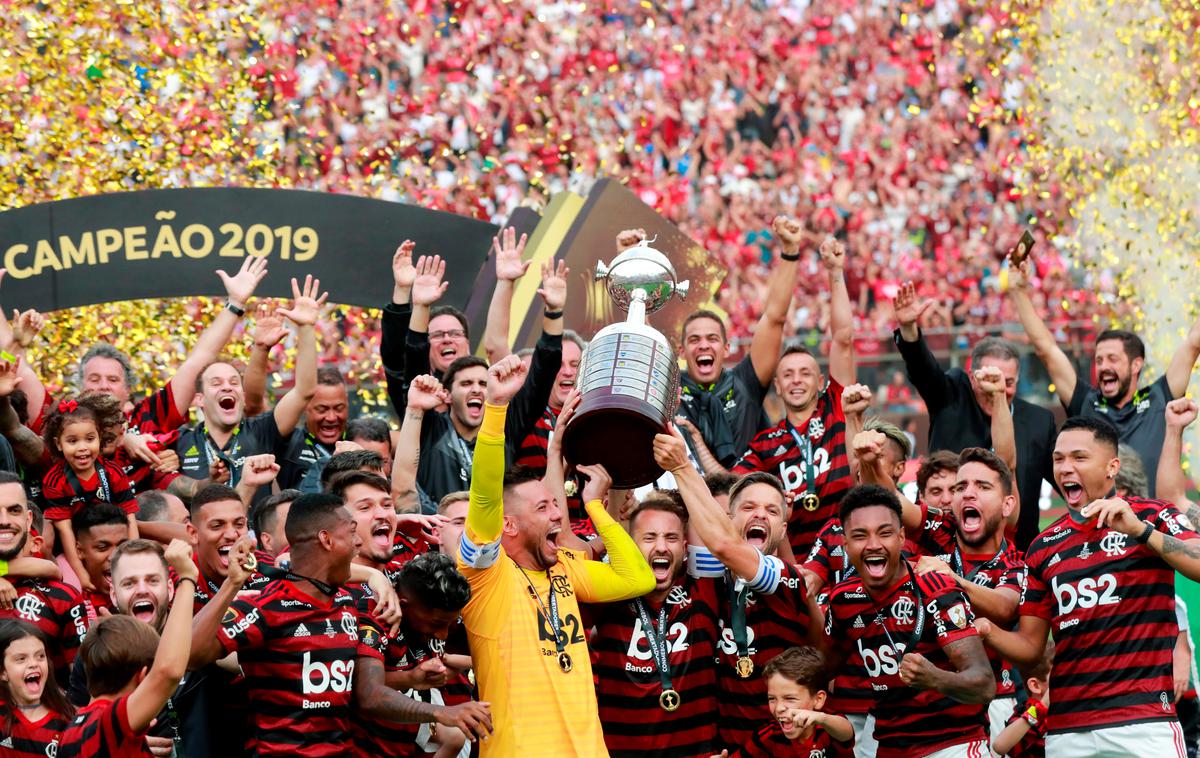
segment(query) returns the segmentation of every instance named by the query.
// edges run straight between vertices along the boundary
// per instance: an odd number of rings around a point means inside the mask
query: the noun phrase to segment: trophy
[[[614,303],[629,314],[625,321],[607,325],[596,334],[582,355],[579,376],[581,402],[564,433],[563,446],[567,459],[577,465],[602,464],[612,477],[614,488],[630,489],[653,482],[663,473],[653,459],[653,436],[666,431],[678,405],[679,371],[676,356],[666,337],[646,323],[646,315],[664,307],[675,293],[685,300],[690,283],[677,281],[676,272],[667,257],[644,240],[618,255],[609,266],[598,260],[595,280],[606,280],[608,292]]]

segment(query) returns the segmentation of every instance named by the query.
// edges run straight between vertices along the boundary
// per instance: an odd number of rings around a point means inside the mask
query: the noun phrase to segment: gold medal
[[[678,692],[673,689],[667,689],[661,693],[659,699],[660,707],[667,712],[675,712],[680,706],[681,702],[681,698]]]
[[[754,671],[754,664],[751,658],[747,656],[741,656],[736,660],[735,669],[738,676],[743,679],[750,678]]]
[[[256,555],[252,552],[248,554],[248,555],[245,561],[242,565],[245,570],[252,572],[256,570],[258,563]]]
[[[569,673],[573,667],[572,660],[569,654],[565,651],[558,654],[558,663],[561,670],[565,673]]]
[[[816,511],[820,504],[820,499],[816,494],[809,492],[805,492],[800,498],[801,505],[806,511],[811,512]]]

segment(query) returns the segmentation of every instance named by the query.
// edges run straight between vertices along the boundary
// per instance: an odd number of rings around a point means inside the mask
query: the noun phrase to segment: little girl
[[[45,635],[35,626],[19,620],[3,620],[0,624],[0,740],[6,743],[3,754],[7,756],[43,757],[56,754],[58,741],[74,714],[73,709],[56,682],[53,668],[49,662]]]
[[[52,407],[43,429],[47,449],[53,452],[56,461],[43,478],[42,496],[46,504],[44,516],[53,523],[63,555],[78,577],[83,590],[95,591],[95,577],[89,577],[80,560],[71,523],[72,517],[95,502],[109,502],[127,513],[130,540],[138,537],[136,518],[138,507],[129,481],[120,467],[101,457],[101,449],[110,441],[114,429],[120,429],[123,420],[120,403],[109,395],[91,394],[75,399],[63,400]]]

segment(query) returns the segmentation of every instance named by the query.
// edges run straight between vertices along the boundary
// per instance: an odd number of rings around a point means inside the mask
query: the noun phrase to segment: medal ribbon
[[[97,461],[95,468],[99,483],[97,488],[97,492],[103,498],[103,502],[112,503],[112,494],[111,489],[106,472],[101,461]],[[86,492],[76,474],[68,463],[64,467],[66,477],[76,496],[82,497],[86,497]]]
[[[910,563],[906,559],[904,562],[910,579],[907,584],[911,585],[916,604],[916,610],[917,616],[913,631],[903,647],[895,643],[887,627],[885,620],[885,610],[880,608],[873,622],[880,624],[889,642],[895,650],[899,651],[902,655],[915,647],[919,642],[922,636],[926,620],[925,608],[922,594],[917,584],[916,576]]]
[[[554,636],[556,649],[561,655],[565,650],[566,644],[562,630],[562,625],[558,613],[558,605],[556,595],[553,586],[553,578],[551,572],[547,570],[547,577],[549,582],[548,597],[548,611],[540,596],[525,570],[518,565],[518,568],[526,579],[532,594],[538,606],[540,612],[546,618]]]
[[[808,435],[803,435],[788,421],[787,426],[792,436],[800,449],[804,464],[805,474],[806,492],[813,495],[817,495],[815,469],[813,458],[812,442]]]
[[[735,580],[730,584],[731,602],[731,626],[739,658],[749,658],[749,651],[746,612],[746,606],[750,590],[745,587],[742,582]]]
[[[665,599],[658,615],[658,628],[655,627],[641,598],[633,601],[643,628],[645,632],[655,666],[658,671],[663,692],[673,690],[668,646],[666,637],[667,623],[667,606]]]
[[[973,581],[975,576],[981,572],[991,569],[1005,553],[1008,549],[1006,541],[1003,537],[998,551],[990,560],[978,566],[968,574],[964,573],[964,564],[960,548],[956,541],[953,553],[952,553],[953,567],[956,573],[968,581]]]
[[[209,465],[215,460],[219,460],[225,463],[230,475],[229,486],[235,487],[240,479],[240,469],[229,455],[214,442],[205,425],[202,432]],[[234,431],[227,444],[232,446],[240,433],[240,424]]]

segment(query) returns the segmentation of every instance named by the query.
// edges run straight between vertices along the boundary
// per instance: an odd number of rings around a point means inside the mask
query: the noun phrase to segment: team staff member
[[[556,539],[563,526],[563,514],[549,490],[536,478],[504,481],[505,408],[525,379],[526,369],[517,356],[507,356],[488,370],[486,409],[475,452],[466,529],[461,539],[459,565],[471,584],[473,594],[463,613],[481,697],[493,705],[495,734],[480,747],[483,758],[514,755],[607,756],[599,718],[589,652],[580,618],[578,602],[614,602],[642,596],[655,588],[654,574],[628,534],[608,515],[602,502],[611,481],[601,466],[580,466],[580,472],[588,477],[583,490],[586,507],[608,551],[610,564],[583,559],[579,553],[558,547]]]
[[[1186,514],[1168,502],[1114,496],[1114,481],[1120,467],[1117,429],[1099,417],[1076,417],[1065,422],[1054,451],[1056,481],[1067,502],[1068,512],[1036,538],[1027,552],[1028,579],[1017,631],[1009,632],[983,620],[979,628],[988,644],[1019,667],[1031,667],[1041,658],[1048,634],[1053,629],[1056,653],[1050,681],[1054,707],[1046,738],[1047,756],[1100,758],[1135,755],[1185,756],[1173,695],[1172,658],[1178,632],[1175,616],[1175,571],[1194,581],[1200,580],[1200,536],[1194,531],[1200,508],[1188,505]]]
[[[1056,393],[1068,416],[1091,416],[1105,418],[1118,429],[1120,441],[1127,444],[1137,452],[1147,472],[1156,472],[1166,430],[1164,419],[1166,403],[1186,393],[1192,371],[1200,354],[1200,320],[1194,322],[1184,341],[1175,352],[1164,374],[1149,386],[1139,387],[1145,360],[1145,345],[1137,335],[1125,330],[1105,330],[1097,336],[1092,357],[1098,387],[1081,378],[1071,360],[1058,345],[1057,341],[1038,315],[1029,294],[1031,263],[1027,258],[1013,275],[1008,293],[1023,327],[1040,359],[1045,364]],[[1155,482],[1150,481],[1150,496],[1156,496]]]
[[[894,494],[876,485],[861,485],[848,492],[841,502],[841,519],[845,529],[845,545],[854,574],[840,582],[830,593],[825,631],[836,660],[850,657],[852,649],[863,661],[874,692],[875,737],[878,742],[877,758],[976,758],[987,753],[986,704],[992,699],[996,686],[985,652],[973,626],[971,606],[953,582],[936,572],[918,575],[901,553],[904,542],[900,504]]]
[[[778,558],[779,547],[786,538],[787,509],[786,494],[780,482],[770,474],[758,472],[742,477],[730,491],[728,510],[722,509],[711,495],[703,478],[687,462],[687,450],[682,435],[674,428],[671,434],[657,434],[653,445],[657,464],[676,476],[695,538],[689,557],[689,572],[716,579],[716,592],[721,601],[719,620],[721,635],[717,652],[719,742],[730,749],[746,743],[759,728],[767,685],[759,674],[767,661],[790,647],[805,645],[820,637],[820,612],[807,596],[804,579],[797,567]]]
[[[977,372],[985,368],[997,368],[1003,376],[1004,394],[1015,426],[1016,476],[1020,510],[1015,541],[1016,547],[1024,549],[1038,532],[1039,504],[1042,482],[1054,480],[1051,459],[1055,437],[1055,421],[1050,411],[1015,397],[1020,363],[1016,348],[1005,340],[990,337],[979,341],[971,352],[971,375],[957,367],[944,372],[926,343],[917,324],[932,301],[918,299],[911,281],[900,288],[894,303],[898,327],[894,334],[896,345],[904,360],[908,377],[926,403],[930,420],[929,451],[948,450],[955,453],[967,447],[998,448],[1000,443],[992,437],[993,400],[989,391],[980,384]]]
[[[796,284],[797,270],[804,230],[797,220],[779,216],[773,220],[772,229],[780,237],[780,260],[774,264],[762,315],[754,329],[749,355],[732,368],[724,367],[729,348],[726,326],[718,314],[707,310],[695,311],[687,317],[682,328],[681,351],[686,362],[686,369],[681,375],[681,401],[679,412],[698,430],[706,445],[722,466],[731,466],[758,431],[768,425],[762,406],[777,366],[788,309]],[[646,235],[640,230],[623,232],[618,238],[618,247],[624,249],[638,243]]]
[[[637,505],[629,519],[630,534],[652,569],[656,583],[653,591],[630,602],[587,607],[585,611],[594,620],[596,632],[592,637],[600,717],[611,756],[630,758],[711,755],[716,740],[716,655],[718,603],[713,582],[692,578],[686,571],[687,541],[687,511],[662,494]]]

